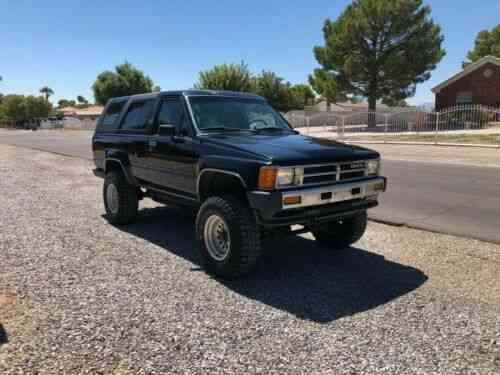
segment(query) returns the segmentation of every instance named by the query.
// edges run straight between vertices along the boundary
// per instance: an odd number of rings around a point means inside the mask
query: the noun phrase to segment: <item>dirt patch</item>
[[[0,309],[2,308],[11,306],[16,304],[16,297],[12,295],[6,294],[0,294]]]
[[[16,305],[17,299],[14,295],[8,294],[0,294],[0,346],[9,342],[6,325],[8,320],[9,320],[16,315]]]

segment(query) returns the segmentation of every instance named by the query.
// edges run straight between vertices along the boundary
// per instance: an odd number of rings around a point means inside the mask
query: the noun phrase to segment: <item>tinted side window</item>
[[[178,129],[183,111],[181,102],[177,100],[168,100],[162,102],[158,116],[158,124],[168,124],[175,125]]]
[[[140,131],[145,130],[154,102],[153,100],[147,100],[143,101],[139,101],[131,103],[125,116],[122,122],[121,130]]]
[[[108,107],[102,119],[101,124],[105,127],[112,126],[115,122],[119,116],[122,110],[125,103],[124,100],[123,102],[119,102],[111,103]]]
[[[187,117],[185,114],[184,108],[182,102],[179,100],[164,100],[161,104],[157,119],[157,125],[164,124],[174,125],[177,130],[177,134],[188,135],[190,133],[189,129],[190,129]]]

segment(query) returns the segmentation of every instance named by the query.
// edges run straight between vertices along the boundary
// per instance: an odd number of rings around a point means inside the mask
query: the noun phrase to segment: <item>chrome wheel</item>
[[[119,196],[118,191],[116,187],[113,183],[111,183],[107,186],[106,193],[106,201],[108,208],[112,214],[117,214],[119,209]]]
[[[209,216],[204,225],[204,240],[206,248],[210,255],[217,261],[223,261],[228,255],[230,251],[231,240],[228,227],[226,223],[220,216],[214,214]]]

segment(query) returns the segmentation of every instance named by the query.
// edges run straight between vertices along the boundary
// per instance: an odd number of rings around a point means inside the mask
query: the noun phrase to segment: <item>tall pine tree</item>
[[[376,104],[379,99],[401,100],[414,95],[416,85],[430,78],[430,73],[446,54],[442,47],[443,38],[440,27],[430,18],[431,8],[423,5],[422,0],[354,0],[344,11],[336,21],[326,20],[323,30],[326,45],[314,47],[315,57],[324,70],[334,75],[347,93],[366,97],[371,111],[376,111]],[[372,115],[368,126],[375,126],[375,119]]]

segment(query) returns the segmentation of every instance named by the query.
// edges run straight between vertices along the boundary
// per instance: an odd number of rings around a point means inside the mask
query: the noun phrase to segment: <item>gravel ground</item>
[[[259,272],[245,280],[227,282],[211,278],[201,271],[193,242],[193,216],[189,212],[145,202],[139,223],[124,227],[113,227],[104,220],[101,198],[102,181],[91,175],[91,162],[1,145],[0,154],[0,374],[100,373],[107,374],[219,373],[432,374],[500,374],[500,246],[449,236],[370,223],[365,237],[350,250],[336,255],[318,247],[309,236],[295,237],[269,244]]]

